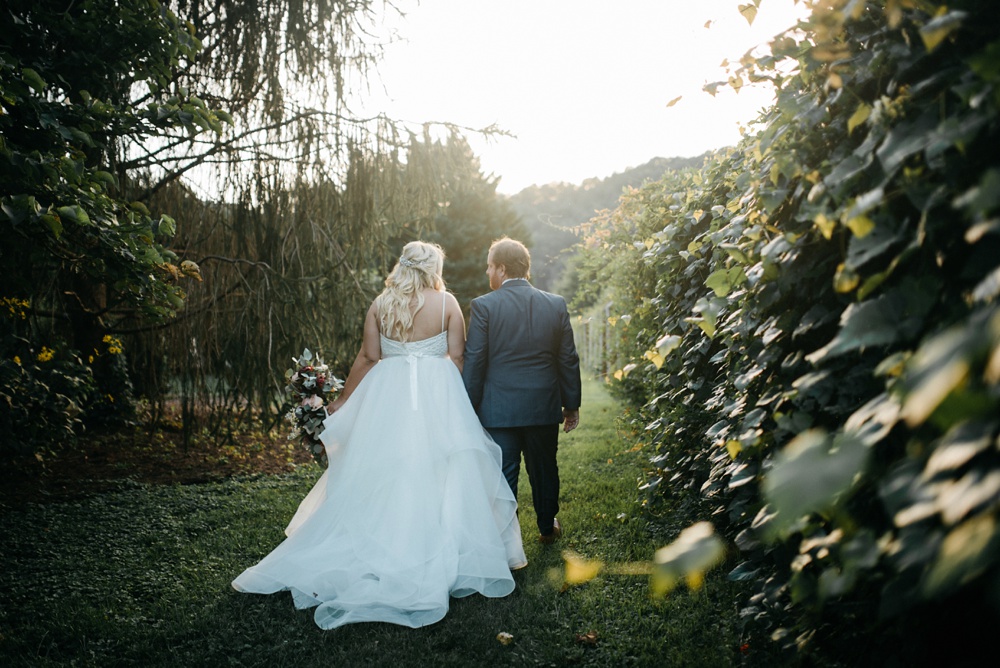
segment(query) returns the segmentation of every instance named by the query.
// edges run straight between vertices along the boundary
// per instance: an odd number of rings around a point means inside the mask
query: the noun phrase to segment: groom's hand
[[[564,427],[563,425],[564,432],[569,432],[576,428],[579,424],[579,409],[563,409],[564,423]]]

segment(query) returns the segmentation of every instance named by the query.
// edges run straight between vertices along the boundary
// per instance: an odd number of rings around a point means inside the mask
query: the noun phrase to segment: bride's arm
[[[368,312],[365,320],[363,340],[361,347],[349,373],[343,389],[338,397],[328,405],[328,412],[332,413],[339,409],[347,400],[370,370],[379,360],[381,355],[379,331],[377,321],[375,304],[373,303]]]
[[[447,307],[446,311],[447,321],[448,355],[458,368],[460,374],[463,370],[464,362],[465,336],[465,321],[460,307],[454,296],[449,293],[447,297]]]

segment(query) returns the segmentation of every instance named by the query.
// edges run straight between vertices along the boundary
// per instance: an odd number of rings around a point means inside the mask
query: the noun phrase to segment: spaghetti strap
[[[445,330],[445,322],[446,300],[446,292],[442,291],[442,318],[441,331],[444,332]]]

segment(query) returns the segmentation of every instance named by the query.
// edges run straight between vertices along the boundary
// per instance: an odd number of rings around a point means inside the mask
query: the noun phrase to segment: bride
[[[514,498],[500,470],[501,451],[481,427],[460,377],[465,341],[465,323],[456,299],[445,291],[442,276],[444,253],[437,245],[417,241],[408,243],[366,316],[362,346],[340,396],[332,403],[322,436],[330,466],[303,501],[285,531],[287,538],[255,566],[250,567],[231,583],[240,592],[268,594],[289,589],[297,608],[316,607],[314,621],[325,630],[355,622],[380,621],[418,628],[438,621],[447,613],[450,596],[463,597],[477,592],[488,597],[504,597],[515,588],[511,570],[526,566]]]

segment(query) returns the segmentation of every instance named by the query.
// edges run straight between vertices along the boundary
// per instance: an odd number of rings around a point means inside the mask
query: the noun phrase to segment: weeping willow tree
[[[148,200],[152,209],[175,212],[182,224],[173,247],[179,257],[197,263],[204,281],[188,289],[186,309],[169,325],[151,327],[137,319],[123,319],[119,329],[128,335],[141,390],[161,406],[167,396],[179,396],[186,432],[196,423],[194,406],[208,407],[212,427],[230,427],[236,416],[252,417],[257,409],[276,409],[290,358],[309,346],[345,372],[360,341],[364,311],[378,290],[402,242],[421,235],[439,198],[448,160],[415,149],[430,141],[425,127],[422,138],[385,117],[361,118],[351,114],[348,101],[364,93],[382,48],[372,37],[383,14],[397,10],[389,3],[300,0],[276,2],[178,2],[175,10],[190,20],[194,34],[202,36],[204,48],[199,59],[169,82],[182,106],[185,91],[201,90],[204,104],[229,108],[234,123],[211,140],[183,137],[127,153],[124,167],[145,177],[136,181],[137,196]],[[207,184],[211,192],[194,191],[189,183]]]
[[[156,211],[168,211],[181,222],[172,247],[180,259],[198,264],[204,282],[188,286],[185,310],[166,326],[149,324],[128,315],[114,326],[127,338],[140,391],[159,402],[179,395],[186,431],[195,423],[194,406],[208,407],[213,426],[232,426],[235,416],[251,417],[277,407],[290,359],[308,346],[345,371],[360,341],[362,317],[398,250],[390,240],[417,236],[439,192],[441,164],[424,160],[408,149],[419,141],[411,132],[383,116],[359,119],[349,108],[372,79],[382,46],[373,36],[384,13],[397,11],[389,2],[309,0],[180,2],[173,8],[203,41],[199,58],[162,84],[174,91],[179,105],[202,103],[228,109],[234,121],[218,135],[189,137],[181,132],[152,146],[123,146],[121,169],[143,177],[134,179],[135,196]]]
[[[31,422],[39,404],[51,405],[52,385],[34,381],[39,401],[23,400],[28,375],[51,371],[50,361],[71,360],[63,385],[81,381],[87,387],[54,411],[88,410],[100,396],[115,411],[128,393],[111,387],[127,359],[128,376],[157,409],[179,397],[187,434],[196,425],[194,406],[204,407],[216,427],[275,408],[290,358],[308,346],[335,364],[345,364],[359,343],[363,313],[397,251],[395,240],[417,236],[439,197],[441,165],[410,148],[421,142],[420,133],[381,115],[363,117],[351,110],[374,80],[381,51],[381,18],[397,9],[386,0],[175,0],[79,0],[72,2],[13,0],[4,5],[11,21],[0,36],[0,163],[5,181],[0,188],[0,223],[18,239],[16,246],[0,249],[4,274],[19,277],[4,287],[11,322],[4,324],[3,399],[22,408],[22,424]],[[115,358],[118,371],[102,370],[102,360]]]

